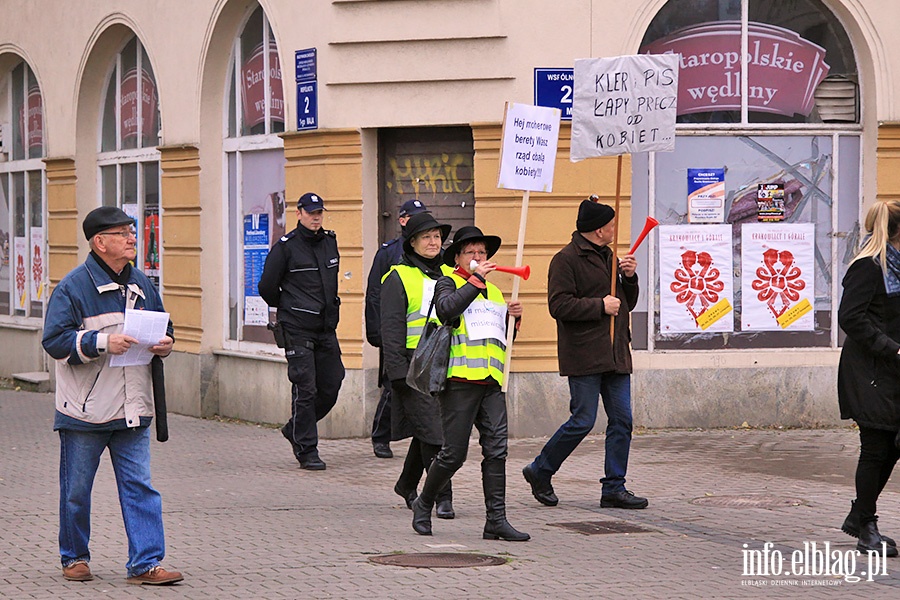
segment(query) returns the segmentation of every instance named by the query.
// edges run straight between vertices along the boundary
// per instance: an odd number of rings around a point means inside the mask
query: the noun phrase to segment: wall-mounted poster
[[[44,242],[43,227],[33,227],[30,229],[32,261],[30,282],[31,290],[31,299],[35,302],[39,302],[43,300],[44,292],[44,285],[45,263],[43,250]]]
[[[160,235],[159,228],[160,224],[158,208],[145,208],[143,244],[143,254],[144,266],[143,271],[158,288],[160,284],[160,257],[159,253]]]
[[[757,218],[759,222],[780,222],[784,220],[785,216],[785,186],[783,182],[758,184],[757,195]]]
[[[745,331],[785,330],[810,331],[814,329],[814,224],[759,223],[742,225],[742,265],[742,301],[741,328]]]
[[[732,225],[721,225],[672,225],[659,227],[660,262],[660,333],[732,332],[735,328],[732,314],[733,294]]]
[[[262,274],[269,248],[269,216],[266,212],[244,215],[243,247],[244,251],[244,325],[250,325],[265,326],[268,322],[268,307],[259,295],[257,287]]]
[[[690,223],[723,223],[725,215],[725,169],[721,168],[713,169],[703,169],[687,168],[688,214]]]
[[[28,281],[30,280],[30,267],[28,259],[28,239],[19,235],[14,238],[14,251],[13,255],[15,274],[15,293],[14,300],[16,310],[24,310],[27,302]]]

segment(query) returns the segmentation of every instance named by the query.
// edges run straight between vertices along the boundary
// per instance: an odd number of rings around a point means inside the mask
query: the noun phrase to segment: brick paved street
[[[52,430],[52,395],[0,390],[0,598],[311,598],[535,598],[740,598],[755,597],[852,598],[896,598],[900,589],[900,559],[887,559],[886,574],[849,583],[839,576],[744,577],[742,544],[755,551],[771,541],[790,570],[792,553],[811,541],[847,559],[856,542],[838,530],[853,495],[853,471],[858,450],[857,434],[851,429],[777,431],[773,430],[656,431],[635,435],[628,488],[651,499],[647,511],[599,509],[604,437],[590,436],[553,481],[561,502],[556,508],[542,507],[532,497],[519,471],[539,449],[544,439],[512,440],[508,468],[508,511],[511,524],[533,535],[530,543],[514,544],[480,539],[484,518],[478,463],[481,455],[473,438],[468,461],[454,479],[456,521],[434,520],[434,537],[418,537],[410,527],[411,514],[391,490],[402,463],[406,443],[394,443],[395,459],[375,459],[368,439],[323,440],[319,449],[329,468],[323,472],[302,472],[277,428],[170,416],[171,441],[152,445],[154,482],[163,495],[167,541],[166,567],[183,571],[186,581],[168,589],[149,589],[125,584],[126,545],[109,459],[103,461],[94,494],[92,543],[94,582],[75,583],[62,580],[57,550],[58,438]],[[372,564],[372,555],[424,552],[486,553],[506,559],[506,565],[460,569],[418,569]],[[900,534],[900,484],[894,478],[882,496],[880,527],[886,534]],[[557,524],[600,521],[644,527],[648,533],[585,535]],[[775,508],[721,506],[725,496],[741,496],[733,502],[793,498],[800,502]],[[868,568],[864,556],[854,566],[856,576]]]

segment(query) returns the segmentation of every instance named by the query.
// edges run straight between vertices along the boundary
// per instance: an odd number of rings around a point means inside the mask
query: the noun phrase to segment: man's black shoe
[[[313,453],[305,456],[298,456],[298,460],[302,469],[311,470],[317,471],[326,469],[326,463],[319,457],[317,453]]]
[[[531,463],[523,468],[522,474],[531,487],[533,496],[542,504],[549,506],[556,506],[558,503],[558,499],[554,492],[552,485],[548,482],[542,481],[534,470]]]
[[[393,458],[393,453],[388,443],[373,443],[373,450],[376,457],[386,459]]]
[[[623,490],[612,494],[601,497],[601,508],[643,509],[647,507],[649,503],[646,498],[635,496],[631,491]]]
[[[289,430],[289,423],[284,425],[281,429],[283,435],[290,443],[292,447],[293,453],[296,459],[302,463],[300,455],[300,446],[294,442],[293,438]]]

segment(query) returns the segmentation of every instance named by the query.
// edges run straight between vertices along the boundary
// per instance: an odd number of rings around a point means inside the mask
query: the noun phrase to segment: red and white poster
[[[269,81],[269,101],[270,115],[273,121],[284,122],[284,105],[281,68],[277,48],[274,42],[270,41],[268,48],[269,77],[267,81],[264,65],[263,45],[259,44],[244,62],[241,69],[241,88],[245,126],[253,127],[265,121],[265,107],[266,82]]]
[[[814,224],[758,223],[742,225],[742,280],[741,284],[742,302],[741,327],[743,331],[810,331],[814,329],[814,267],[815,237]]]
[[[32,301],[37,302],[42,302],[44,295],[44,277],[46,270],[46,263],[44,255],[44,235],[42,227],[32,227],[30,231],[31,251],[32,262],[30,275],[31,297]]]
[[[24,310],[27,300],[28,282],[30,279],[30,267],[28,259],[28,241],[26,237],[14,237],[13,260],[15,275],[15,290],[14,301],[16,310]]]
[[[659,227],[660,266],[660,333],[732,332],[734,328],[733,305],[732,225],[671,225]]]
[[[142,136],[155,136],[157,132],[152,129],[155,123],[158,102],[158,98],[153,78],[147,70],[142,69],[140,98],[138,92],[138,83],[137,68],[132,68],[124,74],[121,84],[121,104],[120,108],[121,128],[121,136],[123,140],[137,137],[139,132],[138,107],[139,102],[141,115],[140,130]]]

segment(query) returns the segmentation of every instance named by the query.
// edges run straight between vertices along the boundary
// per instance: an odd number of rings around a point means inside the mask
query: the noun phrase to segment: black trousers
[[[390,443],[391,439],[391,401],[392,397],[391,382],[383,373],[380,399],[376,409],[373,421],[371,439],[373,443]]]
[[[859,426],[860,444],[860,455],[855,478],[857,497],[854,509],[859,510],[861,524],[874,520],[877,514],[877,500],[882,490],[888,481],[895,465],[900,457],[900,452],[894,442],[897,432]]]
[[[317,422],[326,416],[335,405],[345,372],[336,333],[332,331],[300,337],[292,334],[293,346],[285,351],[288,364],[288,377],[292,384],[292,409],[288,427],[294,442],[299,447],[298,457],[316,453],[318,444]]]
[[[508,447],[508,427],[505,395],[498,384],[494,383],[486,385],[454,381],[450,380],[439,397],[441,405],[441,417],[444,440],[442,448],[435,458],[435,463],[453,473],[462,466],[466,458],[470,436],[473,425],[478,429],[484,463],[491,461],[506,459]]]

